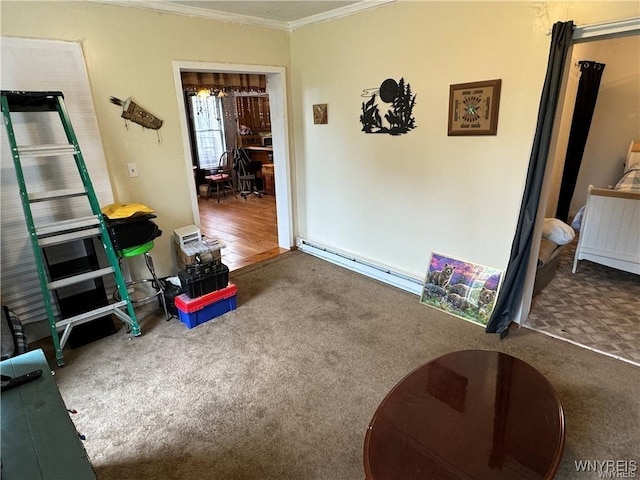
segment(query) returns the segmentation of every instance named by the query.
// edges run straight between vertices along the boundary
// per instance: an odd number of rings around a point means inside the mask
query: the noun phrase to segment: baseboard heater
[[[302,251],[335,264],[401,289],[410,293],[421,295],[423,285],[423,281],[405,274],[393,271],[385,267],[359,259],[351,255],[331,249],[298,237],[297,240],[297,248]]]

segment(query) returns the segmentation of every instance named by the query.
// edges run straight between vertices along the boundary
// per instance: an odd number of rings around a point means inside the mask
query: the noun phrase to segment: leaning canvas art
[[[468,321],[485,326],[490,318],[498,292],[502,277],[502,271],[492,268],[459,260],[433,252],[430,259],[421,297],[421,303],[446,312]]]

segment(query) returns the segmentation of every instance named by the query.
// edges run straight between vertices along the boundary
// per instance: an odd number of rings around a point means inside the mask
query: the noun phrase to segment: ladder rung
[[[33,203],[43,201],[64,198],[68,198],[86,195],[88,194],[84,188],[76,188],[74,189],[65,189],[49,191],[34,193],[28,195],[29,201]]]
[[[16,146],[18,152],[20,156],[38,157],[51,156],[66,155],[70,154],[73,155],[77,153],[75,146],[71,144],[47,144],[43,145],[36,145],[32,146],[28,145]]]
[[[97,216],[93,215],[89,216],[74,219],[70,219],[57,222],[40,226],[36,230],[37,237],[42,237],[72,230],[75,230],[99,225],[100,222]]]
[[[127,302],[123,300],[123,301],[118,302],[84,313],[56,322],[56,326],[59,330],[69,324],[79,324],[84,323],[103,316],[112,312],[120,307],[126,306]]]
[[[48,283],[48,289],[53,290],[65,287],[104,276],[113,272],[114,271],[113,267],[106,267],[101,269],[84,273],[70,277],[54,281]]]
[[[38,243],[40,247],[46,247],[60,244],[69,242],[80,239],[87,238],[100,235],[101,232],[99,228],[92,228],[90,229],[82,230],[74,232],[42,238],[38,239]]]

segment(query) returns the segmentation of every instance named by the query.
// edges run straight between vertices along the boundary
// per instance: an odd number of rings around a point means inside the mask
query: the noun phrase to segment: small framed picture
[[[450,85],[448,136],[481,135],[497,135],[498,114],[501,88],[501,79],[467,83]]]
[[[313,104],[313,116],[314,124],[328,124],[327,109],[327,104]]]

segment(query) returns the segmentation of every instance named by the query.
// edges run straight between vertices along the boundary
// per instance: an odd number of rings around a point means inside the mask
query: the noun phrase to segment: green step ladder
[[[42,92],[2,91],[1,93],[1,106],[18,183],[23,210],[32,247],[40,286],[49,323],[58,366],[64,366],[63,349],[74,326],[88,322],[112,313],[125,323],[134,337],[141,334],[130,296],[93,187],[65,105],[63,92]],[[42,248],[100,236],[110,266],[54,281],[49,280]],[[51,296],[51,291],[108,275],[114,275],[120,301],[58,321]],[[75,158],[77,169],[82,181],[82,188],[53,190],[28,193],[22,166],[22,158],[71,156]],[[57,112],[69,143],[61,145],[51,144],[30,146],[17,144],[10,112]],[[31,204],[36,202],[53,201],[86,195],[93,215],[74,218],[36,227],[32,213]]]

